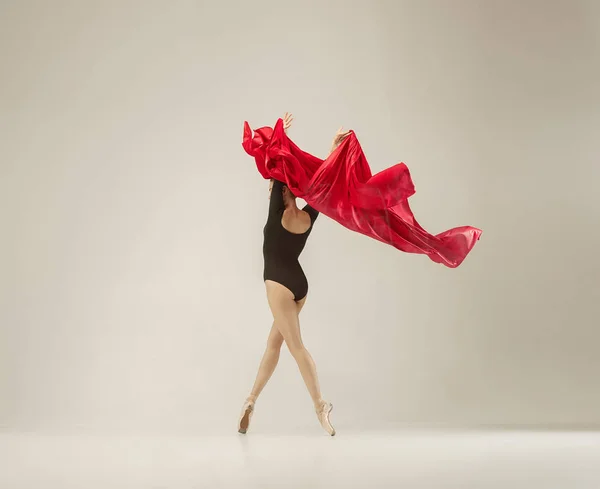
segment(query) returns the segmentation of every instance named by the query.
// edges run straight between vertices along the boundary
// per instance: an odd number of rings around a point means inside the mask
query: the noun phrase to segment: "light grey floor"
[[[342,433],[332,438],[312,432],[306,435],[231,434],[206,437],[164,437],[62,436],[26,434],[0,434],[0,488],[5,489],[122,489],[236,488],[251,489],[386,488],[561,489],[600,489],[600,433],[584,432],[470,431],[427,431],[405,430],[396,432]]]

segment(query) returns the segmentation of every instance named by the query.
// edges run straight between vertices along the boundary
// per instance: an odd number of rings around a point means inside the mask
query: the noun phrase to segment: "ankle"
[[[254,402],[256,402],[257,398],[257,395],[251,394],[247,397],[247,401]]]

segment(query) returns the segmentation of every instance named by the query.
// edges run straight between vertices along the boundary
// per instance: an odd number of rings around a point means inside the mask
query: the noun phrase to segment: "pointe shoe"
[[[325,430],[330,436],[334,436],[336,432],[329,419],[329,416],[333,408],[332,403],[324,401],[320,408],[316,409],[317,416],[322,426]]]
[[[248,428],[254,411],[254,407],[255,401],[248,398],[245,402],[243,406],[242,410],[238,424],[238,432],[242,434],[246,434]]]

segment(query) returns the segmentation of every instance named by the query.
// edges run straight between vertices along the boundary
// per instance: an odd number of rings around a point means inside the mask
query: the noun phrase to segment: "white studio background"
[[[305,151],[324,156],[339,125],[356,130],[374,173],[402,160],[409,166],[418,192],[410,201],[418,221],[433,234],[461,224],[482,227],[484,236],[460,268],[451,271],[420,255],[409,255],[349,231],[322,215],[301,258],[311,285],[301,321],[304,340],[316,361],[325,397],[336,404],[336,427],[378,428],[398,423],[579,425],[600,424],[600,335],[599,184],[600,124],[600,11],[595,1],[264,1],[5,1],[0,2],[0,185],[2,237],[0,247],[0,425],[4,431],[227,432],[235,430],[239,410],[252,385],[271,323],[262,280],[262,232],[268,205],[268,186],[240,146],[244,119],[254,127],[271,124],[287,110],[296,116],[290,135]],[[256,407],[255,430],[292,432],[317,428],[311,402],[296,366],[285,348],[279,366]]]

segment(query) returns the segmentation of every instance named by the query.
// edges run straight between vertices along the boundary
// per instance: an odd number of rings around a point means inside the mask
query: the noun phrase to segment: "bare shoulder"
[[[307,232],[310,228],[312,224],[312,219],[308,212],[301,210],[298,212],[292,212],[288,210],[283,212],[281,221],[284,228],[288,231],[294,234],[303,234]]]

